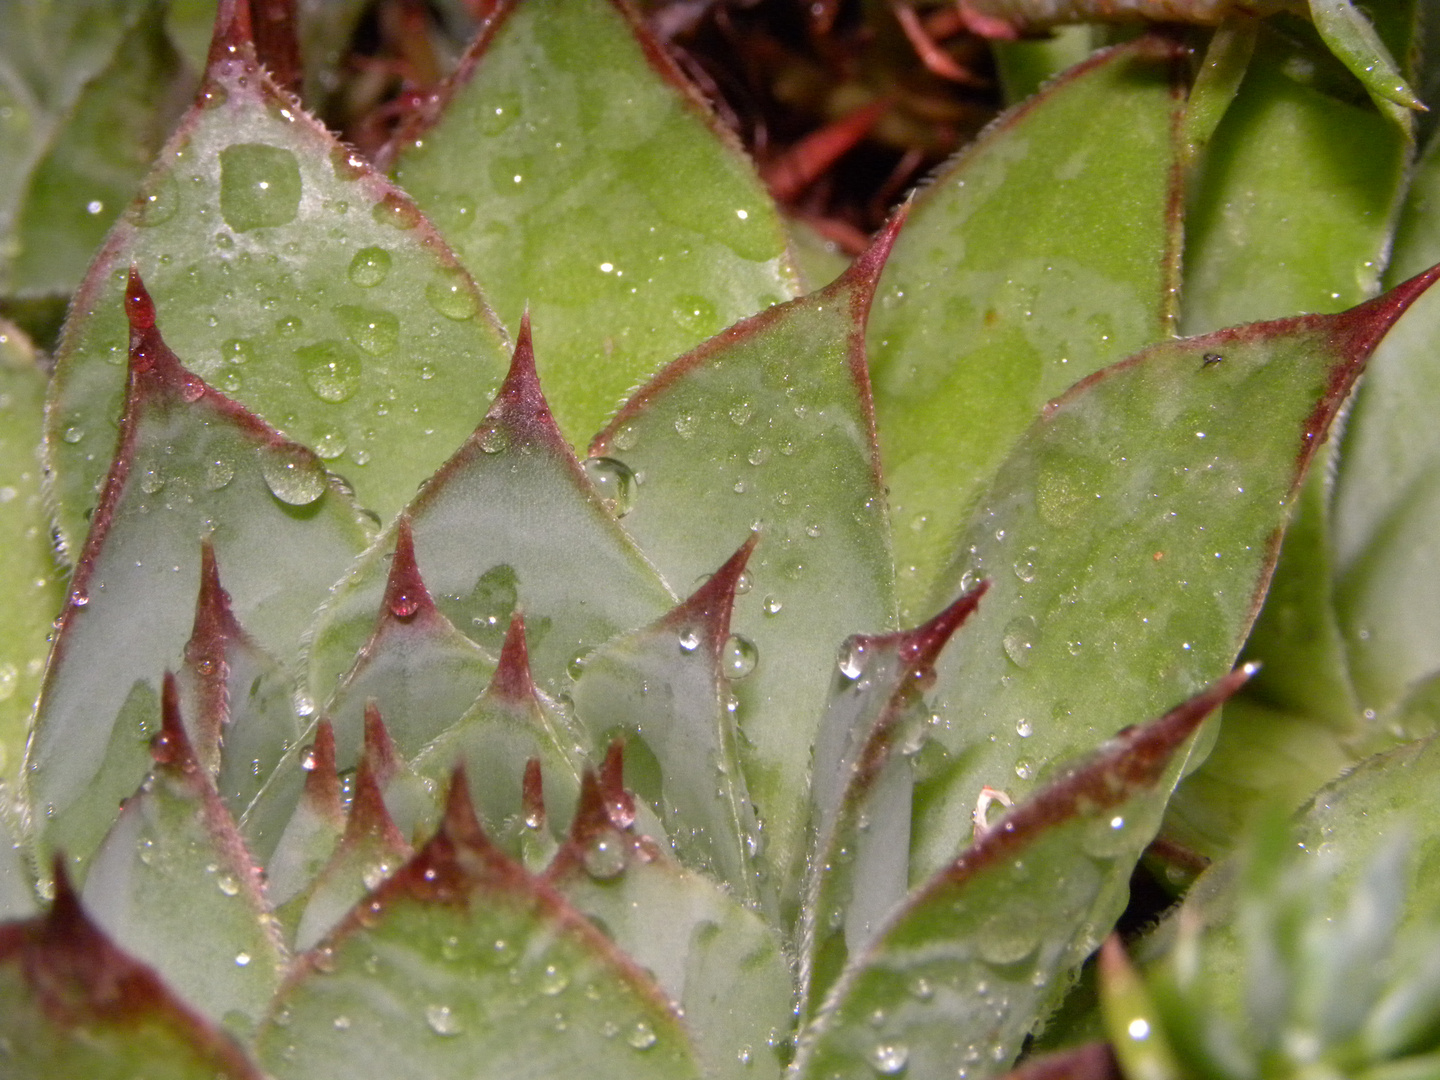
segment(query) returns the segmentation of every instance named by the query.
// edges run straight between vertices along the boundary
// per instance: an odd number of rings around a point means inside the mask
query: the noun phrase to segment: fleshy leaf
[[[27,726],[40,686],[47,640],[53,618],[64,602],[65,575],[55,566],[51,552],[48,517],[41,490],[41,464],[38,457],[46,376],[37,364],[33,346],[19,329],[0,319],[0,549],[6,553],[6,569],[0,580],[0,610],[6,614],[0,625],[0,782],[18,777]]]
[[[923,875],[948,862],[962,841],[966,816],[982,785],[1024,795],[1051,765],[1075,756],[1115,727],[1138,722],[1228,669],[1256,614],[1300,480],[1340,406],[1382,334],[1440,273],[1438,268],[1365,305],[1335,316],[1303,316],[1157,345],[1086,380],[1048,407],[1002,470],[958,548],[951,581],[991,575],[993,586],[968,631],[941,657],[929,746],[920,757],[913,865]]]
[[[5,1046],[7,1071],[22,1077],[85,1077],[91,1080],[127,1080],[139,1074],[158,1080],[264,1080],[231,1038],[176,997],[152,969],[123,952],[87,916],[61,868],[57,867],[54,903],[48,913],[28,921],[0,925],[0,997],[7,1005],[0,1013],[0,1043]]]
[[[291,698],[291,676],[244,631],[230,609],[230,598],[221,585],[212,545],[202,541],[201,578],[193,630],[184,650],[185,665],[180,679],[190,720],[187,730],[198,757],[215,779],[217,791],[236,818],[246,809],[287,748],[294,744],[299,732]]]
[[[412,855],[410,846],[389,815],[372,756],[363,757],[355,778],[355,786],[345,830],[328,862],[309,891],[294,939],[297,951],[309,950],[338,925],[359,900]]]
[[[513,331],[527,306],[535,321],[541,371],[561,429],[577,443],[600,426],[627,391],[670,359],[744,316],[796,294],[779,220],[752,167],[629,4],[620,0],[534,0],[500,3],[449,86],[404,133],[395,176],[442,229]]]
[[[440,785],[459,763],[463,765],[480,818],[496,841],[508,850],[521,851],[544,830],[546,810],[562,823],[573,814],[579,787],[579,765],[586,751],[582,738],[552,702],[542,699],[529,673],[523,617],[517,612],[511,623],[494,678],[474,706],[423,749],[411,763],[416,773]],[[521,779],[533,760],[544,778],[540,810],[524,806],[524,789]]]
[[[126,303],[132,320],[129,386],[118,449],[60,620],[29,749],[27,781],[44,851],[61,840],[71,858],[86,858],[111,812],[96,821],[84,814],[65,820],[103,766],[117,717],[136,682],[158,688],[162,671],[178,668],[193,620],[203,540],[209,538],[236,617],[271,655],[290,656],[320,601],[366,541],[366,519],[311,452],[288,440],[182,367],[156,330],[154,306],[136,274]],[[133,790],[145,773],[117,777],[121,793]],[[135,620],[144,611],[143,633]]]
[[[997,823],[984,828],[972,846],[907,900],[863,955],[852,960],[803,1041],[797,1061],[800,1078],[872,1078],[876,1071],[927,1080],[954,1075],[956,1068],[993,1068],[1013,1060],[1030,1028],[1063,986],[1063,976],[1095,949],[1125,906],[1131,868],[1158,825],[1165,797],[1178,774],[1184,747],[1206,716],[1248,678],[1249,669],[1234,672],[1154,722],[1121,732],[1089,759],[1069,769]]]
[[[84,890],[85,906],[99,926],[125,950],[155,967],[169,986],[208,1017],[234,1030],[247,1031],[261,1018],[280,979],[284,952],[265,903],[260,876],[234,823],[190,745],[180,714],[176,681],[167,676],[162,699],[163,726],[153,745],[155,769],[145,784],[125,805],[91,862]],[[156,913],[174,909],[183,904],[184,917],[156,918]]]
[[[278,835],[273,837],[263,832],[261,838],[270,842],[265,851],[268,898],[280,910],[309,886],[327,862],[344,830],[346,822],[337,768],[333,727],[323,718],[315,730],[314,741],[302,747],[298,761],[299,785],[298,797],[289,801],[290,812],[276,827]],[[242,821],[248,840],[254,835],[255,828],[248,819]],[[288,778],[290,773],[276,774]]]
[[[793,900],[804,855],[809,756],[838,643],[854,631],[883,631],[895,624],[889,530],[875,444],[863,334],[875,282],[904,217],[903,211],[843,276],[826,289],[745,320],[675,362],[637,393],[591,447],[592,455],[618,460],[641,481],[625,525],[671,583],[694,582],[725,560],[748,533],[758,529],[762,538],[746,570],[750,588],[735,605],[730,630],[754,646],[754,671],[730,684],[737,701],[742,763],[762,827],[761,854],[783,901]]]
[[[494,1075],[611,1075],[674,1080],[699,1076],[685,1032],[656,987],[547,885],[531,876],[492,846],[476,821],[463,776],[456,776],[440,830],[417,856],[371,895],[302,965],[277,998],[273,1020],[258,1036],[258,1055],[277,1080],[421,1075],[439,1080],[474,1076],[477,1062]]]
[[[792,993],[789,969],[773,932],[754,911],[747,910],[708,877],[681,868],[664,855],[648,837],[639,837],[612,809],[624,794],[606,793],[594,773],[587,773],[570,837],[547,873],[547,881],[584,915],[598,924],[625,954],[652,974],[659,985],[683,1010],[706,1076],[740,1078],[756,1076],[778,1077],[791,1019]]]
[[[528,324],[522,324],[511,370],[484,421],[407,507],[418,565],[438,608],[461,632],[482,645],[498,649],[513,612],[518,606],[526,615],[530,664],[538,686],[553,694],[568,686],[567,667],[574,658],[622,630],[650,622],[674,602],[667,588],[601,502],[552,419],[537,380]],[[384,560],[396,543],[396,526],[381,537],[341,585],[317,623],[310,652],[310,683],[325,693],[367,638],[386,583]]]
[[[1171,332],[1179,255],[1178,123],[1184,104],[1183,51],[1169,38],[1146,37],[1081,64],[1030,102],[1005,116],[919,196],[885,269],[868,334],[881,447],[891,499],[902,609],[907,619],[927,617],[949,599],[929,596],[959,530],[1040,407],[1074,382]]]
[[[831,700],[819,727],[814,756],[812,845],[800,933],[800,981],[802,1001],[819,1001],[848,956],[862,951],[889,912],[909,891],[909,855],[914,753],[920,748],[930,716],[921,694],[933,678],[933,664],[946,643],[976,607],[989,585],[983,582],[919,628],[877,637],[858,635],[846,642],[835,674]]]
[[[187,95],[194,84],[162,30],[163,6],[150,0],[74,0],[60,5],[6,4],[0,15],[0,185],[0,297],[66,296],[75,288],[115,216],[131,199],[179,114],[176,95]]]
[[[630,787],[659,816],[675,856],[684,866],[723,881],[742,902],[755,904],[762,893],[751,858],[759,837],[737,750],[734,716],[728,708],[727,673],[743,677],[754,662],[752,644],[729,632],[734,593],[759,538],[753,533],[740,549],[685,601],[652,625],[606,643],[585,658],[572,693],[576,717],[588,729],[592,747],[620,739],[626,744]],[[766,906],[773,911],[776,896],[770,890]]]
[[[75,300],[60,349],[50,411],[50,457],[63,539],[74,546],[105,468],[122,390],[125,329],[118,310],[126,266],[139,264],[160,304],[167,336],[197,373],[321,455],[349,478],[361,503],[389,518],[466,434],[503,369],[502,341],[478,290],[413,203],[309,116],[256,65],[249,42],[224,22],[199,99],[170,141],[137,200],[111,235]]]
[[[1309,9],[1316,28],[1324,42],[1383,108],[1386,102],[1412,109],[1425,109],[1398,70],[1394,60],[1369,20],[1350,0],[1309,0]]]
[[[36,896],[31,883],[30,870],[24,849],[16,838],[18,831],[13,827],[6,814],[0,812],[0,922],[28,917],[37,911]]]

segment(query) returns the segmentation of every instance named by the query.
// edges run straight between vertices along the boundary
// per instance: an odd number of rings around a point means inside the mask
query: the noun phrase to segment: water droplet
[[[344,1031],[350,1028],[351,1022],[349,1018],[342,1014],[335,1017],[332,1023],[335,1030]]]
[[[751,403],[743,401],[729,408],[729,416],[731,421],[738,426],[744,426],[751,417],[753,410]]]
[[[397,343],[399,334],[399,319],[392,313],[382,309],[349,305],[339,305],[335,310],[351,341],[363,351],[373,356],[383,356],[392,351]]]
[[[334,428],[328,430],[324,429],[314,443],[313,449],[320,458],[327,461],[336,459],[343,455],[348,445],[345,436]]]
[[[678,643],[681,650],[687,653],[694,652],[698,647],[700,643],[700,635],[692,628],[687,627],[681,631],[678,637]]]
[[[553,997],[563,992],[570,983],[570,975],[555,965],[551,964],[545,967],[542,973],[540,984],[542,994]]]
[[[1023,780],[1028,780],[1032,778],[1034,774],[1034,768],[1032,763],[1024,758],[1016,762],[1015,771],[1017,777]]]
[[[674,427],[677,433],[681,438],[688,439],[694,436],[697,426],[697,418],[692,414],[682,414],[674,420]]]
[[[1033,659],[1033,651],[1039,635],[1039,627],[1036,619],[1029,615],[1021,615],[1013,619],[1006,625],[1002,639],[1002,646],[1007,657],[1018,666],[1027,667]]]
[[[297,506],[309,505],[319,499],[326,489],[326,473],[319,461],[310,451],[300,445],[281,445],[258,448],[262,475],[273,495],[282,502]]]
[[[304,380],[317,397],[326,402],[339,403],[348,400],[360,386],[362,375],[362,362],[354,350],[344,343],[333,340],[326,340],[302,347],[295,352]]]
[[[498,453],[506,449],[509,444],[508,434],[497,424],[485,424],[479,432],[479,445],[484,452],[490,454]]]
[[[139,485],[141,491],[147,494],[156,494],[164,488],[166,481],[165,477],[154,468],[144,470],[140,478]]]
[[[62,439],[65,443],[73,445],[77,444],[83,440],[85,433],[83,428],[77,425],[72,425],[65,428],[62,433]]]
[[[747,456],[748,462],[754,466],[761,466],[769,459],[769,449],[763,446],[757,446],[751,450]]]
[[[649,1024],[643,1020],[638,1022],[626,1033],[626,1041],[628,1045],[637,1050],[644,1050],[654,1046],[657,1041],[657,1036]]]
[[[588,845],[583,853],[582,860],[587,873],[593,878],[599,880],[610,880],[624,871],[627,861],[623,838],[614,834],[607,834],[601,836]]]
[[[1035,546],[1030,546],[1025,552],[1015,563],[1013,568],[1015,574],[1022,582],[1031,583],[1035,581],[1037,574],[1035,560],[1038,550]]]
[[[127,217],[135,224],[142,227],[153,227],[170,220],[178,210],[180,201],[179,189],[172,173],[165,172],[161,175],[152,187],[142,192],[139,198],[127,211]]]
[[[243,143],[227,147],[220,152],[220,212],[232,230],[242,232],[257,228],[286,225],[295,218],[300,204],[303,186],[298,162],[294,154],[283,148],[261,143]]]
[[[1030,722],[1024,718],[1020,718],[1016,723],[1016,731],[1018,736],[1022,738],[1029,738],[1033,733],[1033,728]]]
[[[392,191],[386,194],[372,209],[372,217],[377,222],[400,229],[414,228],[421,219],[420,211],[409,199],[397,192]]]
[[[222,894],[232,897],[237,896],[240,890],[240,883],[233,875],[226,873],[220,875],[217,880],[217,886]]]
[[[435,1034],[442,1036],[455,1036],[461,1034],[463,1027],[449,1006],[431,1004],[426,1007],[425,1012],[426,1023]]]
[[[867,1056],[872,1067],[882,1075],[897,1075],[904,1070],[908,1062],[909,1050],[904,1044],[894,1043],[881,1043],[871,1049]]]
[[[868,659],[866,645],[864,639],[858,636],[852,636],[841,647],[837,660],[839,672],[846,680],[853,681],[858,680],[863,673]]]
[[[233,479],[235,472],[234,462],[224,458],[216,458],[207,464],[205,474],[204,485],[207,490],[216,491],[225,488]]]
[[[220,346],[221,361],[236,364],[243,364],[249,362],[253,355],[252,347],[249,342],[242,339],[229,339]]]
[[[438,279],[426,285],[426,298],[433,309],[439,314],[450,320],[463,321],[472,318],[479,309],[480,301],[473,284],[463,270],[457,267],[442,270]]]
[[[779,614],[783,607],[783,602],[772,594],[766,596],[762,602],[762,609],[765,615],[772,617]]]
[[[635,479],[633,471],[624,463],[609,457],[590,457],[583,464],[584,470],[602,501],[615,517],[622,517],[629,512],[633,505]]]
[[[721,669],[724,675],[731,680],[741,679],[753,672],[758,660],[758,649],[750,640],[740,635],[732,635],[727,640],[722,652]]]
[[[347,272],[349,280],[359,288],[372,288],[381,284],[387,277],[393,260],[386,249],[376,246],[368,246],[356,252],[352,259]]]
[[[822,528],[820,524],[816,523],[812,523],[806,526],[805,531],[806,536],[812,539],[818,538],[822,533]]]
[[[235,963],[237,966],[244,967],[249,965],[252,959],[249,953],[241,952],[235,956]]]

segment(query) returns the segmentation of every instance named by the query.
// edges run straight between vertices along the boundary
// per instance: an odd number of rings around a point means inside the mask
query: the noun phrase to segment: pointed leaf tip
[[[1344,349],[1352,363],[1365,361],[1390,329],[1405,313],[1440,277],[1439,263],[1372,299],[1334,317],[1338,325],[1337,335],[1344,341]]]
[[[368,764],[377,781],[383,788],[400,768],[401,759],[382,717],[378,704],[373,699],[367,701],[365,706],[362,761]]]
[[[305,771],[304,798],[318,814],[337,825],[343,820],[343,809],[340,784],[337,772],[335,742],[332,723],[328,719],[319,721],[313,743],[301,758],[301,768]]]
[[[611,824],[617,829],[628,829],[635,821],[635,807],[634,798],[624,785],[624,743],[618,739],[611,743],[603,760],[598,776],[599,790],[605,812]]]
[[[293,95],[297,95],[304,80],[298,33],[298,15],[295,0],[264,0],[257,7],[248,0],[222,0],[218,6],[207,63],[207,71],[212,72],[216,66],[237,58],[249,59],[262,65],[276,86]]]
[[[144,283],[138,268],[132,264],[128,271],[127,284],[124,301],[125,310],[133,335],[153,329],[156,323],[156,312],[154,303]]]
[[[736,592],[749,559],[759,539],[759,533],[753,530],[738,550],[716,571],[711,575],[682,603],[673,609],[663,621],[666,625],[683,633],[695,634],[708,652],[718,658],[729,636],[729,629]]]
[[[524,770],[522,784],[522,812],[526,825],[538,831],[543,830],[547,822],[541,762],[539,758],[528,759]]]
[[[178,683],[172,671],[166,671],[163,680],[161,703],[162,723],[161,730],[152,740],[150,746],[151,756],[158,765],[169,768],[180,774],[191,774],[199,770],[199,765],[183,724],[180,707]]]
[[[416,559],[410,517],[403,513],[398,520],[395,552],[393,556],[384,599],[384,609],[390,616],[403,621],[410,621],[419,615],[432,615],[436,608],[421,576]]]
[[[553,437],[563,442],[541,388],[536,367],[530,323],[527,311],[521,321],[508,373],[487,416],[487,420],[507,426],[520,438],[548,437],[553,431]]]
[[[980,601],[988,591],[991,583],[989,579],[984,579],[926,623],[909,631],[901,632],[905,642],[901,647],[901,655],[912,668],[922,670],[932,667],[941,652],[954,634],[978,607]]]
[[[855,258],[843,274],[829,288],[858,289],[856,317],[863,322],[883,269],[908,218],[913,202],[913,196],[896,208],[889,219],[876,234],[868,247]]]
[[[518,610],[513,613],[501,651],[498,664],[490,685],[490,691],[503,701],[521,702],[535,698],[536,689],[530,670],[523,614]]]
[[[341,839],[342,845],[353,846],[370,839],[378,839],[391,849],[409,853],[409,844],[394,821],[385,803],[382,788],[383,781],[377,773],[376,764],[367,753],[362,758],[356,774],[354,792],[344,834]]]

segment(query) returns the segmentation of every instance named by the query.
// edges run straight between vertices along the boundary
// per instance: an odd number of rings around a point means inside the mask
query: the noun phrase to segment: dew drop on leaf
[[[568,973],[551,963],[545,967],[541,975],[540,986],[542,994],[553,997],[561,993],[569,986],[570,980]]]
[[[296,354],[305,382],[320,400],[330,403],[340,403],[349,399],[360,386],[362,374],[362,362],[353,350],[342,342],[331,340],[318,342],[298,349]]]
[[[326,475],[323,467],[312,453],[302,447],[282,445],[258,449],[262,476],[273,495],[282,502],[296,506],[307,506],[320,498],[326,487]]]
[[[678,641],[679,646],[682,651],[688,653],[693,652],[700,645],[700,636],[693,628],[686,628],[679,633]]]
[[[740,635],[731,635],[727,640],[722,651],[721,668],[724,675],[731,680],[738,680],[752,673],[758,661],[758,649],[750,640]]]
[[[253,229],[286,225],[295,218],[300,204],[303,187],[298,161],[293,153],[283,148],[261,143],[243,143],[230,146],[220,152],[220,199],[221,213],[229,227],[238,233]]]
[[[463,1028],[449,1006],[431,1004],[426,1007],[425,1012],[426,1023],[435,1034],[442,1036],[455,1036],[461,1034]]]
[[[622,517],[630,511],[633,505],[635,482],[634,472],[626,465],[612,457],[588,457],[583,464],[586,474],[603,502],[616,517]]]
[[[1005,628],[1002,639],[1002,646],[1007,657],[1018,666],[1027,667],[1033,659],[1033,650],[1039,635],[1038,621],[1031,615],[1020,615],[1010,621]]]
[[[852,681],[858,680],[863,673],[867,662],[866,649],[864,641],[858,637],[852,637],[842,645],[837,659],[837,663],[840,674],[847,680]]]
[[[390,254],[386,249],[376,246],[369,246],[358,251],[352,259],[347,272],[350,282],[360,288],[372,288],[381,284],[388,275],[392,261]]]
[[[171,219],[179,208],[180,199],[178,186],[173,175],[166,172],[155,183],[142,193],[138,200],[127,210],[127,217],[135,224],[142,227],[157,226]]]
[[[639,1021],[626,1033],[626,1041],[628,1045],[637,1050],[644,1050],[654,1046],[658,1038],[650,1025],[644,1021]]]
[[[613,835],[605,835],[596,839],[587,846],[583,855],[583,863],[586,871],[594,880],[608,880],[616,877],[624,870],[626,863],[626,855],[621,838]]]
[[[427,285],[425,290],[427,301],[437,313],[452,321],[462,321],[472,318],[479,309],[479,300],[471,283],[462,269],[450,268],[441,272],[440,277]]]
[[[869,1062],[878,1074],[890,1076],[902,1073],[908,1063],[909,1053],[908,1049],[903,1043],[880,1043],[868,1053]]]

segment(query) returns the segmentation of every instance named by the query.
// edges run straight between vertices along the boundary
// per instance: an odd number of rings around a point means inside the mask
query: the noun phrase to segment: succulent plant
[[[1032,1076],[1433,1076],[1440,1032],[1431,783],[1440,641],[1435,599],[1433,361],[1436,153],[1411,161],[1417,123],[1393,105],[1427,80],[1410,7],[1229,18],[1214,30],[1151,29],[1093,54],[1011,110],[937,174],[828,285],[801,274],[783,220],[745,157],[625,0],[496,3],[441,92],[414,105],[377,163],[341,143],[300,105],[325,73],[302,66],[291,7],[223,0],[198,90],[148,172],[116,151],[159,141],[186,82],[184,15],[147,2],[54,5],[0,2],[0,158],[10,163],[0,278],[7,312],[32,324],[80,277],[51,365],[14,323],[0,323],[0,539],[8,559],[0,634],[0,1076],[530,1076],[920,1078]],[[1133,879],[1182,892],[1207,858],[1218,861],[1159,927],[1087,964],[1128,907]],[[310,64],[359,17],[353,3],[309,15]],[[1044,41],[997,43],[1004,70],[1047,64]],[[53,72],[23,59],[40,38],[65,55]]]

